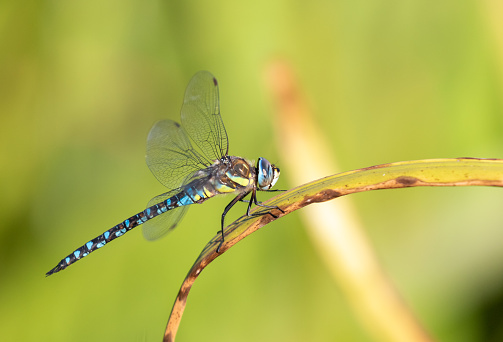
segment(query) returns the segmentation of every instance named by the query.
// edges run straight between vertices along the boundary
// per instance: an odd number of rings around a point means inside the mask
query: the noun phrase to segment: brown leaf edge
[[[267,205],[279,206],[283,211],[273,210],[274,214],[279,218],[310,204],[327,201],[348,194],[374,190],[427,186],[488,186],[503,187],[503,159],[461,158],[455,159],[434,159],[400,162],[379,165],[341,173],[310,182],[287,191],[263,203]],[[163,341],[168,342],[174,341],[185,307],[189,292],[193,284],[204,268],[238,242],[244,238],[270,222],[277,219],[270,215],[254,216],[249,217],[245,215],[236,220],[224,229],[225,241],[220,250],[220,254],[216,252],[219,243],[220,235],[216,235],[205,247],[191,268],[182,284],[172,309],[167,325]],[[256,206],[251,212],[255,213],[265,210]]]

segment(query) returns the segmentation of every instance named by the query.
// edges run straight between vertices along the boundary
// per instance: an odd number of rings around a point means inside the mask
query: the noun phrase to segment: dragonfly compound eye
[[[264,158],[259,158],[257,166],[257,185],[260,190],[269,190],[274,184],[277,177],[275,172],[276,168],[267,160]]]

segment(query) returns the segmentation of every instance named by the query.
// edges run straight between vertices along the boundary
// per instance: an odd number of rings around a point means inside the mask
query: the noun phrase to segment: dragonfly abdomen
[[[45,274],[47,276],[60,271],[96,250],[99,249],[118,237],[124,235],[125,233],[143,223],[149,219],[158,215],[151,215],[148,217],[146,213],[147,209],[135,215],[116,225],[97,237],[91,240],[77,249],[59,262],[58,265]]]
[[[58,265],[45,274],[48,276],[60,271],[79,260],[88,255],[92,252],[99,249],[115,239],[123,235],[132,229],[157,216],[175,208],[196,203],[201,203],[208,198],[214,196],[213,192],[206,188],[198,189],[194,186],[189,186],[177,194],[155,205],[154,205],[116,225],[97,237],[91,240],[77,249],[59,262]]]
[[[195,186],[188,186],[184,190],[163,202],[158,205],[164,204],[168,210],[183,206],[194,204],[199,204],[203,202],[207,199],[212,197],[216,195],[216,191],[213,189],[209,190],[208,186],[199,187]],[[162,207],[158,209],[162,211]]]

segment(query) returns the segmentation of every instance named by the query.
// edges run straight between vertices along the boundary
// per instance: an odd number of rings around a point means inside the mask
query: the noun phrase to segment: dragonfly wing
[[[208,159],[213,160],[220,159],[228,153],[228,137],[220,113],[218,84],[216,78],[210,73],[206,71],[200,71],[193,76],[187,87],[181,112],[181,120],[184,128],[190,137]]]
[[[146,159],[148,166],[156,178],[171,191],[153,198],[149,203],[149,207],[165,200],[176,194],[190,181],[197,178],[203,177],[204,173],[198,172],[207,169],[214,161],[228,155],[228,137],[220,113],[219,103],[218,84],[214,76],[205,70],[194,75],[187,87],[181,112],[182,129],[180,124],[170,120],[164,120],[155,124],[148,135]],[[143,235],[148,240],[154,240],[174,229],[187,210],[189,206],[182,206],[166,212],[147,221],[143,225]],[[198,152],[191,143],[190,137],[202,153]]]
[[[175,189],[181,187],[184,180],[189,178],[197,171],[205,168],[212,163],[194,149],[186,133],[177,122],[170,120],[164,120],[156,123],[152,128],[148,136],[147,143],[146,162],[150,170],[159,181],[161,183],[169,189]]]
[[[189,207],[188,205],[169,210],[166,212],[149,220],[142,224],[142,231],[145,239],[151,241],[158,239],[174,229],[187,211]],[[147,208],[162,202],[180,192],[180,189],[176,189],[155,197],[148,202]]]

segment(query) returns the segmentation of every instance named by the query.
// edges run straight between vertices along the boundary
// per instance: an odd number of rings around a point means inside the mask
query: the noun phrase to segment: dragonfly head
[[[273,164],[264,158],[259,158],[257,164],[257,185],[260,190],[268,190],[272,188],[278,180],[280,173],[280,169]]]

